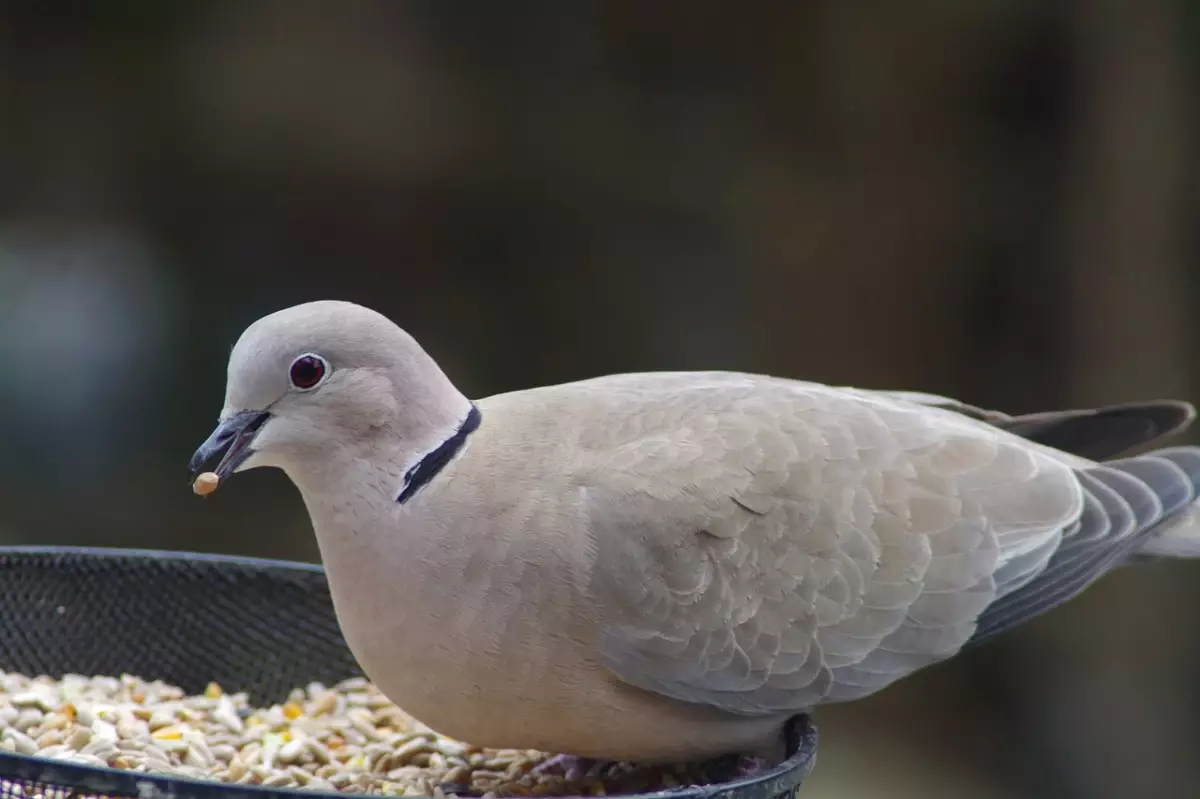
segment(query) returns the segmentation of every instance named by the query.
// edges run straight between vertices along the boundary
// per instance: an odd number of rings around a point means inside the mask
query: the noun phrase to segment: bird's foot
[[[606,767],[610,765],[610,761],[605,761],[568,755],[558,754],[544,761],[532,769],[533,774],[543,775],[555,769],[561,769],[566,780],[572,782],[577,782],[597,778]]]

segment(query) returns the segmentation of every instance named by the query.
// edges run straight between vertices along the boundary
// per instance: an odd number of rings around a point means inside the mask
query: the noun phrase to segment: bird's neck
[[[346,452],[331,456],[323,467],[289,472],[308,510],[340,624],[357,658],[373,662],[372,652],[380,629],[398,635],[403,626],[425,625],[419,591],[435,546],[432,530],[416,506],[422,505],[423,494],[436,486],[441,473],[419,488],[410,505],[399,502],[424,454],[435,451],[441,441],[429,441],[419,452],[382,445],[368,457]],[[461,421],[449,428],[443,440],[453,436]]]
[[[471,661],[467,653],[443,646],[430,649],[412,643],[438,641],[455,623],[456,614],[474,615],[491,611],[485,585],[471,585],[467,574],[472,551],[463,540],[468,531],[452,523],[441,500],[441,489],[452,483],[456,469],[467,453],[459,449],[456,458],[439,448],[471,427],[458,420],[441,438],[422,449],[423,458],[403,457],[343,458],[319,475],[309,474],[294,478],[310,514],[340,627],[353,654],[366,673],[396,701],[427,723],[441,722],[439,699],[431,692],[430,672],[447,676]],[[449,458],[441,469],[420,466],[428,458]]]
[[[471,403],[468,408],[466,415],[453,433],[443,439],[440,443],[417,458],[404,474],[403,484],[397,498],[397,502],[402,505],[411,501],[422,489],[435,480],[464,448],[470,435],[480,427],[482,417],[478,407]]]
[[[360,570],[366,564],[378,564],[382,568],[394,569],[398,565],[390,561],[401,560],[409,568],[420,556],[420,540],[432,532],[417,509],[425,495],[446,480],[457,458],[462,455],[483,417],[473,403],[456,392],[454,397],[444,399],[424,414],[425,424],[418,426],[393,425],[362,445],[336,448],[319,460],[285,467],[286,472],[300,491],[314,527],[323,562],[332,573],[344,565]]]

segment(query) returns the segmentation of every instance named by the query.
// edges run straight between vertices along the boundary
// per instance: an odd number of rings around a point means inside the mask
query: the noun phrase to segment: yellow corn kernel
[[[178,740],[182,738],[182,728],[173,725],[171,726],[163,727],[156,730],[151,733],[152,737],[159,740]]]

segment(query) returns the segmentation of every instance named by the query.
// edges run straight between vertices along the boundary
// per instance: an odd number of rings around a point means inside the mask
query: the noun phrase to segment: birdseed
[[[204,496],[210,494],[218,488],[220,480],[219,475],[213,472],[203,472],[197,476],[193,484],[193,490],[197,495]]]
[[[0,672],[0,751],[153,774],[273,787],[353,794],[433,797],[600,796],[653,791],[719,782],[732,778],[736,764],[727,759],[685,766],[641,766],[625,763],[610,764],[593,774],[568,774],[544,752],[482,749],[437,734],[395,706],[367,680],[353,677],[329,688],[316,682],[292,692],[284,703],[253,708],[244,693],[228,693],[214,682],[200,695],[190,696],[176,686],[126,675],[119,677],[67,675],[60,680]],[[0,783],[3,795],[20,796],[18,786]]]

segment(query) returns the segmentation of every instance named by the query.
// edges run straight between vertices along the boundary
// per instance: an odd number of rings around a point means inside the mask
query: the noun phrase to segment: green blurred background
[[[317,554],[299,497],[281,473],[251,472],[205,502],[190,493],[184,466],[219,412],[228,348],[252,319],[295,302],[332,297],[367,303],[407,327],[470,396],[615,371],[722,367],[870,387],[927,390],[1014,412],[1170,396],[1197,399],[1197,152],[1195,104],[1200,68],[1200,7],[1166,0],[726,3],[204,2],[5,2],[0,18],[0,542],[155,547],[311,559]],[[818,799],[1108,797],[1200,794],[1200,564],[1167,563],[1117,573],[1068,606],[958,661],[931,669],[866,701],[820,712],[823,749],[805,796]]]

